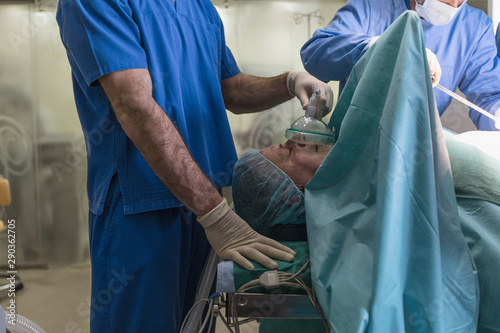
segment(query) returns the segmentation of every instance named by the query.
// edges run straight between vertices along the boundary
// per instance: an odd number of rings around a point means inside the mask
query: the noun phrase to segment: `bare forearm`
[[[118,120],[125,132],[141,153],[156,174],[175,196],[197,215],[202,216],[208,212],[223,199],[192,157],[177,129],[165,113],[152,97],[149,91],[149,82],[146,82],[146,89],[137,81],[132,96],[125,93],[115,93],[111,91],[105,81],[103,85],[109,97]],[[140,81],[142,78],[135,78]]]
[[[180,200],[197,215],[203,215],[209,211],[222,200],[219,194],[194,160],[177,130],[170,120],[156,103],[150,110],[135,110],[129,113],[116,114],[120,123],[129,137],[134,143],[159,178],[170,190]]]
[[[288,73],[285,73],[278,76],[266,78],[252,76],[240,73],[236,76],[222,82],[222,87],[225,104],[227,109],[236,114],[256,112],[271,108],[293,98],[287,88],[286,81]]]

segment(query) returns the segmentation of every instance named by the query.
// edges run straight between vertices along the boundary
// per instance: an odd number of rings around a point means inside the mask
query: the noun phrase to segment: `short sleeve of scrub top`
[[[65,19],[79,21],[81,24],[64,24],[66,30],[62,37],[64,42],[68,47],[69,52],[83,75],[87,84],[91,85],[102,76],[116,71],[134,68],[148,68],[147,57],[144,49],[139,42],[141,38],[139,29],[132,16],[131,8],[124,6],[118,1],[72,1],[62,0],[64,6],[73,6],[73,10],[67,10],[66,13],[73,13],[75,17],[65,17]]]

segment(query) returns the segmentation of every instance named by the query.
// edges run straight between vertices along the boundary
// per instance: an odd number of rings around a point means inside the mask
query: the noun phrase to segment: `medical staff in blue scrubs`
[[[498,56],[500,57],[500,22],[497,26],[495,37],[496,41],[497,48],[498,52]]]
[[[453,91],[459,88],[466,96],[468,100],[493,114],[500,108],[500,67],[492,22],[483,11],[468,6],[465,0],[398,0],[349,0],[347,4],[338,11],[328,26],[315,32],[313,36],[302,48],[301,55],[305,67],[308,72],[325,81],[335,80],[340,81],[340,92],[344,87],[346,80],[354,65],[367,50],[372,43],[406,10],[416,10],[422,18],[422,24],[431,71],[440,66],[442,73],[439,84]],[[469,116],[480,130],[496,130],[494,121],[478,112],[471,110]],[[440,90],[434,89],[438,109],[441,115],[451,102],[451,98]],[[435,64],[434,54],[440,65]]]
[[[186,1],[130,0],[60,0],[57,19],[72,71],[75,100],[87,146],[88,166],[89,226],[92,268],[92,292],[90,302],[91,332],[178,332],[183,318],[191,307],[203,264],[211,245],[221,258],[234,260],[247,269],[254,268],[248,259],[252,259],[269,268],[277,268],[275,259],[294,261],[294,251],[258,234],[233,212],[220,194],[220,188],[231,185],[233,167],[237,159],[226,114],[226,108],[236,113],[253,112],[267,109],[297,96],[305,108],[315,85],[322,90],[320,104],[327,110],[331,109],[332,93],[328,85],[304,72],[288,72],[272,78],[254,77],[241,73],[225,42],[223,25],[217,12],[209,0]]]

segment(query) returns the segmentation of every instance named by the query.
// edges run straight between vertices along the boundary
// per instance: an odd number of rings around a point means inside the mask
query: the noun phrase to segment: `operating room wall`
[[[55,18],[55,6],[38,7],[30,4],[5,4],[0,6],[0,85],[0,173],[10,181],[12,203],[0,211],[0,220],[15,221],[16,241],[15,264],[22,266],[45,266],[49,264],[67,264],[87,261],[88,245],[86,227],[87,213],[85,185],[85,147],[74,104],[69,66],[60,38]],[[0,265],[6,265],[7,247],[6,231],[0,233]]]

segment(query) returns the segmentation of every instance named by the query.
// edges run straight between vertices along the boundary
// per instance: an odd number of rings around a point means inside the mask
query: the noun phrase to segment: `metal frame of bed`
[[[240,325],[254,321],[259,321],[264,318],[281,319],[322,319],[321,313],[318,310],[312,303],[310,298],[306,295],[273,293],[269,294],[253,293],[237,293],[225,293],[214,306],[214,315],[219,316],[230,332],[240,333]],[[224,314],[221,312],[224,308]]]

